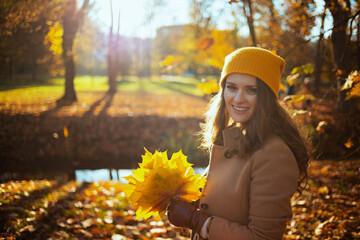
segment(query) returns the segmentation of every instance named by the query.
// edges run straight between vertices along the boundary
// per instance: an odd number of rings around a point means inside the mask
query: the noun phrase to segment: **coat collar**
[[[226,128],[222,131],[224,146],[227,147],[235,147],[235,148],[239,147],[240,142],[242,137],[243,137],[242,130],[241,128],[237,127],[228,127],[230,128]]]

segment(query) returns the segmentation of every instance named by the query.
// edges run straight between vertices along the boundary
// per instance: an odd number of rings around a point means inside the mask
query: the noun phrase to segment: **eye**
[[[226,85],[226,88],[230,90],[236,90],[236,87],[233,85]]]
[[[257,93],[257,89],[254,87],[249,88],[247,89],[247,93],[250,95],[256,95]]]

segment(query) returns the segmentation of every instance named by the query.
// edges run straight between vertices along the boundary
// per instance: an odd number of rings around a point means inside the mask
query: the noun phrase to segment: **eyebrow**
[[[252,87],[256,87],[256,85],[246,85],[245,87],[251,88]],[[231,82],[228,82],[227,80],[226,84],[230,84],[231,85],[236,86],[236,84]]]

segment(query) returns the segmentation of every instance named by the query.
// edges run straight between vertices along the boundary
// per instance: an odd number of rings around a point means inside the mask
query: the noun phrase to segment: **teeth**
[[[239,107],[233,106],[235,110],[242,111],[248,110],[246,109],[248,108]]]

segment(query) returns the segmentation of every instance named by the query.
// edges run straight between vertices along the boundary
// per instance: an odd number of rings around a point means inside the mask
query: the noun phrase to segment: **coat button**
[[[224,155],[226,158],[230,158],[230,151],[228,150],[227,149],[224,153]]]
[[[208,204],[204,203],[202,203],[201,206],[202,209],[207,210],[209,208]]]

